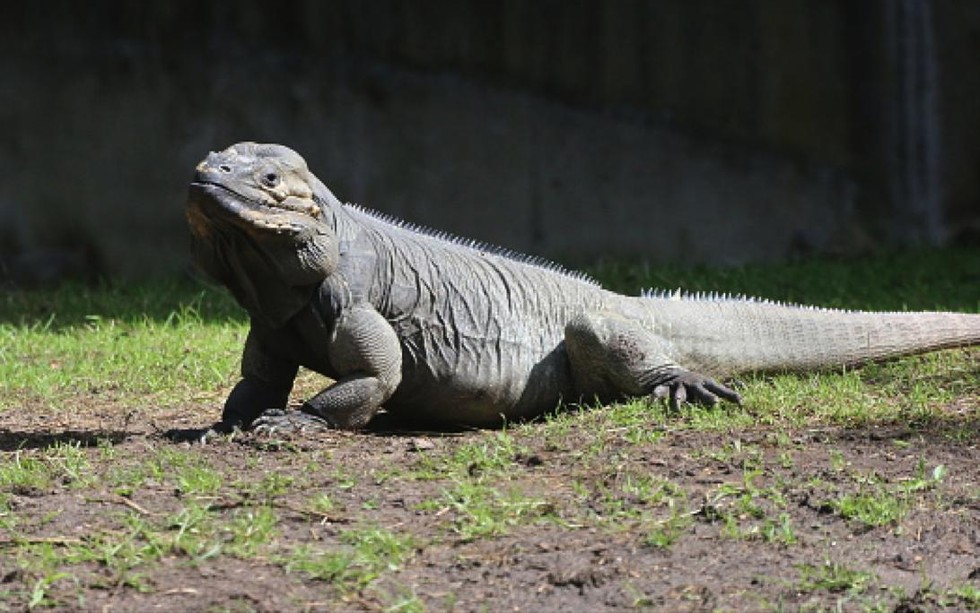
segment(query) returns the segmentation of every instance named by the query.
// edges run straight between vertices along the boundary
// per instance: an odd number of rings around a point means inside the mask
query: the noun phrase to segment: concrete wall
[[[937,241],[979,222],[980,116],[974,110],[980,83],[974,60],[980,56],[980,12],[967,0],[910,3],[925,8],[933,38],[910,48],[906,2],[810,2],[805,0],[697,1],[426,2],[286,0],[273,6],[248,2],[22,2],[0,26],[0,165],[0,252],[8,266],[74,261],[122,275],[160,274],[185,267],[187,242],[181,202],[194,164],[207,152],[243,139],[281,142],[298,150],[338,196],[426,225],[575,263],[609,255],[642,256],[658,261],[733,262],[782,258],[802,250],[848,252],[893,242]],[[892,153],[934,141],[937,166]],[[938,171],[936,189],[927,193],[896,178],[931,174]],[[895,101],[921,101],[925,115]]]

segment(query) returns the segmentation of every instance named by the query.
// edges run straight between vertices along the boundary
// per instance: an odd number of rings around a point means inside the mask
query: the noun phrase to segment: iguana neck
[[[282,277],[277,263],[265,253],[243,243],[250,239],[244,235],[234,236],[228,233],[219,240],[203,241],[195,238],[193,246],[196,262],[214,278],[226,285],[240,305],[247,310],[252,318],[272,327],[280,327],[300,310],[306,306],[320,281],[293,283]]]

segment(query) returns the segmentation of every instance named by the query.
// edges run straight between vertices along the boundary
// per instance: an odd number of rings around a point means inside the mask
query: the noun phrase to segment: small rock
[[[410,439],[409,446],[409,451],[414,452],[419,452],[434,449],[436,444],[428,438],[420,437]]]

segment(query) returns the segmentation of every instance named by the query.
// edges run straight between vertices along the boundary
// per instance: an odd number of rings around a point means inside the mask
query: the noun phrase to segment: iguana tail
[[[980,314],[937,312],[906,312],[888,313],[835,310],[726,297],[672,297],[659,295],[644,297],[654,313],[656,333],[668,342],[669,353],[683,367],[718,376],[753,371],[805,371],[881,360],[946,348],[980,344]]]

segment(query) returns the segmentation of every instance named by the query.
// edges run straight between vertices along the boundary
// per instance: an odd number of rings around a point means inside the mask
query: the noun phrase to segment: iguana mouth
[[[212,222],[221,217],[229,218],[246,229],[266,230],[280,234],[298,234],[308,231],[311,223],[319,220],[322,215],[320,208],[313,200],[291,196],[278,200],[270,196],[262,200],[247,196],[221,183],[209,181],[195,181],[190,184],[189,210],[199,213]]]

